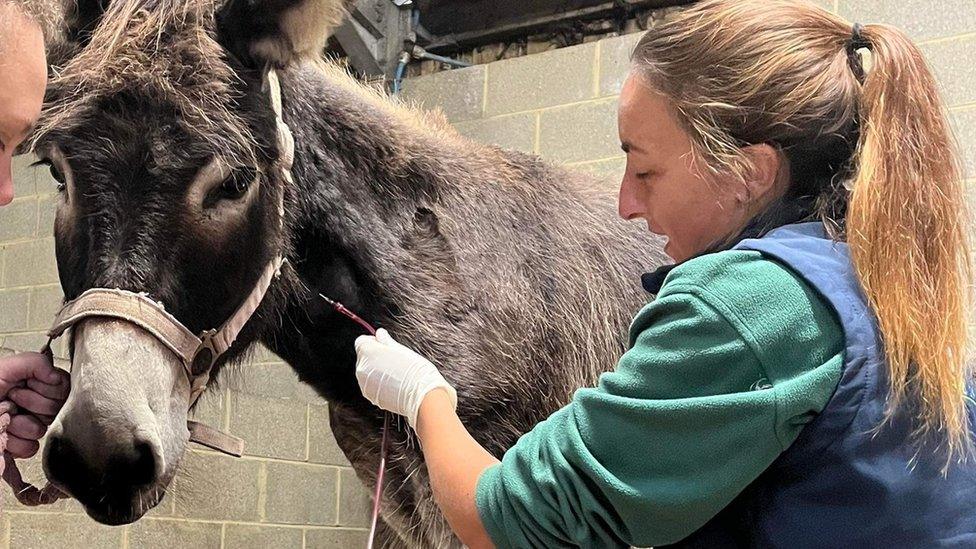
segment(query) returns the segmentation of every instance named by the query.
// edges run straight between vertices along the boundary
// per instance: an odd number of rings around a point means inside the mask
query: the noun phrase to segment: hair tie
[[[850,68],[858,80],[863,82],[865,75],[860,56],[858,53],[858,49],[865,49],[872,50],[872,44],[863,34],[864,26],[856,22],[853,26],[852,34],[846,46]]]

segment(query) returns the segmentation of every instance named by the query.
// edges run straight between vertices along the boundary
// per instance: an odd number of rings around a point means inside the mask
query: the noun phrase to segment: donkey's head
[[[75,54],[56,72],[34,150],[50,168],[60,190],[55,227],[57,259],[63,292],[69,301],[90,288],[113,288],[147,293],[194,333],[221,326],[248,295],[270,259],[288,245],[278,207],[285,190],[277,163],[281,153],[265,68],[318,49],[343,6],[338,0],[214,1],[210,0],[115,0],[83,3],[66,35],[76,40]],[[92,317],[76,325],[72,335],[72,394],[51,430],[44,458],[48,477],[79,500],[94,519],[111,524],[133,522],[160,500],[190,437],[186,425],[190,387],[180,359],[149,332],[123,321]],[[242,351],[273,315],[275,289],[218,366]],[[290,35],[279,30],[302,15],[321,24]]]

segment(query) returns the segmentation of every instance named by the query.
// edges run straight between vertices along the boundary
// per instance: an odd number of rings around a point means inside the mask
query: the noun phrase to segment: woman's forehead
[[[631,76],[625,84],[621,94],[618,121],[621,140],[635,150],[640,149],[645,152],[655,151],[666,154],[670,150],[685,152],[689,140],[687,134],[677,121],[666,97],[652,88],[635,76]]]

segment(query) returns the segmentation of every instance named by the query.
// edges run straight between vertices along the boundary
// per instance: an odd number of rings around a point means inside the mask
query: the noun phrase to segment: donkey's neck
[[[391,327],[399,313],[397,291],[390,287],[402,287],[390,265],[403,265],[411,259],[404,247],[419,222],[423,231],[429,231],[424,216],[438,196],[438,155],[430,149],[441,145],[418,125],[383,99],[335,74],[308,68],[284,78],[285,117],[295,137],[296,150],[293,174],[295,181],[287,208],[292,242],[290,262],[307,290],[296,291],[291,299],[282,324],[264,335],[265,343],[297,369],[300,377],[333,402],[362,403],[354,375],[354,340],[364,330],[330,308],[318,294],[339,300],[375,325]]]

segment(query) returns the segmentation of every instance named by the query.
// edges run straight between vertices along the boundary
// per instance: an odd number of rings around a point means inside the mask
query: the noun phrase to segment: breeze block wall
[[[473,67],[430,74],[405,81],[403,96],[428,108],[439,108],[462,134],[481,141],[536,154],[567,165],[608,178],[610,184],[617,185],[625,164],[617,136],[616,113],[618,96],[629,67],[629,56],[640,37],[638,33]],[[884,23],[900,27],[919,43],[940,80],[964,155],[968,179],[976,177],[976,54],[976,3],[972,0],[821,0],[816,3],[849,19],[867,24]]]
[[[209,395],[196,416],[246,439],[248,456],[236,460],[195,446],[187,453],[182,470],[163,503],[135,525],[113,528],[97,525],[73,502],[61,502],[51,508],[22,508],[5,493],[0,521],[0,548],[218,548],[259,547],[290,548],[363,547],[370,501],[329,433],[326,403],[303,384],[278,358],[263,350],[237,372],[226,372],[220,388]],[[409,79],[404,84],[405,99],[442,110],[460,132],[475,139],[532,153],[606,178],[607,185],[617,186],[624,164],[616,133],[617,97],[628,68],[629,53],[640,36],[633,34],[503,61]],[[52,226],[55,185],[42,170],[29,169],[30,158],[16,159],[16,201],[0,211],[0,347],[21,350],[39,349],[46,339],[42,336],[61,300],[53,252]],[[939,78],[949,105],[970,181],[976,179],[976,59],[976,3],[972,0],[827,0],[819,4],[857,22],[896,24],[920,43]],[[38,459],[25,464],[30,479],[41,480]]]

